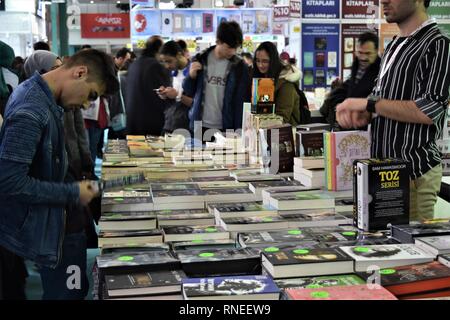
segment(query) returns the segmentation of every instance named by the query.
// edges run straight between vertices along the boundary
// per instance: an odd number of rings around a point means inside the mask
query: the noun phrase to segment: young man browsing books
[[[62,259],[62,246],[64,238],[66,217],[65,206],[73,204],[87,205],[98,193],[96,185],[90,181],[63,183],[67,169],[67,159],[64,143],[64,127],[63,118],[64,110],[73,108],[80,105],[86,106],[100,95],[114,93],[118,88],[118,83],[116,78],[112,59],[105,54],[95,50],[84,50],[75,54],[61,67],[41,76],[37,73],[18,87],[11,96],[6,107],[4,122],[0,135],[0,267],[2,278],[8,277],[8,272],[14,271],[9,264],[9,259],[3,258],[14,254],[33,261],[43,267],[56,268]],[[54,278],[51,285],[60,288],[66,285],[67,278]],[[54,295],[48,298],[67,298],[66,292],[61,292],[58,296]]]
[[[435,204],[440,187],[442,174],[441,155],[435,142],[442,132],[448,104],[450,77],[450,40],[442,34],[434,20],[428,18],[427,10],[431,0],[381,0],[387,23],[397,23],[400,33],[387,47],[383,56],[377,82],[371,96],[367,99],[347,99],[337,107],[337,121],[344,128],[360,127],[371,123],[372,135],[372,157],[381,158],[401,158],[410,163],[412,169],[410,187],[411,192],[410,213],[410,220],[425,220],[433,217]]]

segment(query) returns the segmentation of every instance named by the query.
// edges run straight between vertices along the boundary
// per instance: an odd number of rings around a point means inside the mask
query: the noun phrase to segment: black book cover
[[[323,130],[317,131],[297,131],[296,136],[297,136],[296,143],[296,156],[315,156],[313,157],[323,156],[324,152],[323,135]]]
[[[181,235],[188,234],[211,233],[224,232],[226,232],[222,227],[218,226],[173,226],[169,227],[164,227],[163,229],[165,234],[167,235],[178,234],[183,234]]]
[[[410,181],[410,170],[408,162],[398,159],[385,159],[383,160],[373,159],[367,160],[360,160],[356,162],[357,168],[356,180],[357,200],[355,204],[357,207],[357,228],[367,231],[387,230],[389,225],[402,224],[409,224]]]
[[[290,125],[285,125],[268,128],[269,129],[260,129],[260,135],[261,152],[265,168],[272,174],[287,172],[293,172],[295,149],[292,128]]]
[[[436,223],[412,223],[408,225],[395,225],[391,226],[391,231],[392,237],[404,243],[414,243],[414,238],[417,237],[438,236],[445,235],[450,235],[450,222],[444,222],[440,223],[438,222]]]
[[[124,274],[136,272],[145,272],[159,270],[175,270],[180,269],[180,261],[172,256],[169,252],[157,251],[152,252],[132,253],[126,253],[125,255],[116,253],[97,256],[96,260],[99,270],[103,275],[114,274]]]
[[[249,248],[242,248],[238,249],[221,249],[199,250],[189,250],[177,252],[177,255],[181,262],[183,271],[190,277],[214,276],[229,275],[260,274],[261,270],[260,256],[259,251]]]
[[[330,248],[320,248],[314,249],[303,249],[285,250],[277,251],[273,253],[267,252],[263,252],[263,253],[271,264],[275,266],[280,265],[305,264],[312,263],[323,263],[343,261],[352,261],[352,259],[344,253],[338,249]]]
[[[105,276],[105,283],[108,290],[135,289],[141,288],[160,287],[178,285],[180,284],[178,292],[181,291],[181,284],[182,278],[185,278],[186,276],[182,270],[161,270],[163,271],[158,271],[142,273],[136,273],[120,275],[109,275]]]
[[[102,213],[100,220],[103,221],[115,221],[134,220],[142,220],[153,219],[157,218],[155,212],[136,212],[132,211],[134,212],[106,212]]]

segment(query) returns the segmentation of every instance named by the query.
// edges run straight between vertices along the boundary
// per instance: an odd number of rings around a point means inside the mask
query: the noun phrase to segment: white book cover
[[[417,246],[434,254],[445,254],[450,253],[450,236],[446,235],[448,236],[439,236],[423,237],[417,238],[415,239],[415,243]]]
[[[413,244],[388,244],[386,245],[349,246],[340,247],[340,249],[354,259],[355,263],[355,271],[360,272],[366,272],[368,268],[373,266],[381,269],[406,265],[430,262],[434,260],[436,256],[423,250],[422,250]]]

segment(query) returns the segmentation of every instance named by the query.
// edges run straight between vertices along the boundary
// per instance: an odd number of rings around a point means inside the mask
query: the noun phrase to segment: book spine
[[[331,158],[331,178],[332,188],[330,188],[334,191],[337,191],[337,183],[336,179],[337,177],[337,173],[338,157],[336,153],[336,134],[331,132],[330,136]]]
[[[357,192],[358,224],[358,229],[365,230],[363,231],[368,231],[369,219],[368,204],[370,195],[369,195],[368,167],[362,163],[357,163]]]

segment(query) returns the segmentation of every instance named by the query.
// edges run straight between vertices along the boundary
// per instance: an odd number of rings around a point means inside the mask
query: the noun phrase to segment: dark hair
[[[68,69],[75,66],[88,66],[88,81],[98,81],[103,84],[105,84],[105,95],[111,95],[118,91],[119,85],[116,75],[115,66],[112,57],[101,51],[93,49],[88,49],[84,50],[80,50],[68,59],[63,65],[64,68]]]
[[[25,62],[25,61],[22,57],[18,56],[16,56],[13,61],[12,64],[12,68],[14,69],[18,66],[22,65],[23,67],[23,65]]]
[[[278,79],[279,76],[283,68],[283,63],[279,57],[279,54],[276,46],[271,42],[267,41],[260,44],[256,50],[254,54],[255,58],[253,62],[253,73],[254,71],[253,77],[258,78],[266,76],[261,74],[257,66],[256,61],[256,53],[260,51],[265,51],[268,53],[270,61],[267,77],[272,78]]]
[[[241,29],[238,23],[234,21],[225,21],[219,24],[217,31],[216,38],[221,42],[226,44],[232,48],[237,48],[241,46],[243,42],[243,34]]]
[[[180,47],[183,51],[183,52],[188,50],[187,48],[187,44],[184,40],[180,39],[176,41],[176,42]]]
[[[43,50],[50,51],[50,45],[49,47],[48,43],[42,41],[38,41],[40,42],[37,42],[33,44],[33,48],[35,51],[38,50]]]
[[[93,47],[91,45],[87,44],[86,45],[82,45],[81,50],[86,49],[90,49]]]
[[[253,60],[253,57],[251,53],[247,52],[242,52],[241,55],[244,59],[245,56],[245,58]]]
[[[143,56],[151,57],[155,57],[161,48],[163,44],[163,41],[161,37],[157,35],[156,35],[149,37],[146,43],[145,49],[141,52]]]
[[[428,8],[430,4],[431,0],[424,0],[424,4],[425,8]]]
[[[130,53],[130,50],[128,48],[124,47],[117,51],[117,52],[115,56],[117,58],[125,58],[128,53]]]
[[[179,45],[174,41],[167,41],[162,47],[160,51],[160,54],[171,56],[176,58],[177,54],[183,54],[183,51]]]
[[[359,36],[358,41],[359,44],[362,45],[367,42],[373,42],[375,46],[375,49],[378,50],[379,46],[379,40],[377,35],[371,32],[365,32]]]

